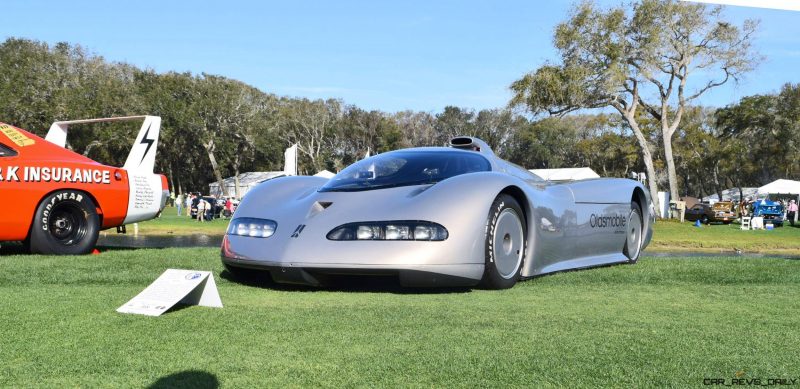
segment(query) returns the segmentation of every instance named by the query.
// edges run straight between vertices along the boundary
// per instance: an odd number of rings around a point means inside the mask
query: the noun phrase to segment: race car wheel
[[[626,241],[623,250],[623,254],[628,257],[631,263],[635,263],[638,259],[641,249],[643,233],[643,221],[640,205],[636,202],[631,202],[631,208],[628,219],[626,231]]]
[[[30,245],[32,253],[49,254],[63,254],[72,255],[89,253],[93,249],[98,238],[100,222],[95,203],[86,193],[72,190],[62,190],[50,194],[41,201],[36,211],[30,233]]]
[[[485,252],[486,258],[485,269],[480,286],[491,289],[505,289],[513,287],[520,277],[525,252],[527,231],[524,215],[520,206],[514,198],[505,194],[501,194],[494,201],[489,213],[486,228]]]

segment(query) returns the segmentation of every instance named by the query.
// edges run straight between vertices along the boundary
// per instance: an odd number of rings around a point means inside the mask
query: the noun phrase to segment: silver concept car
[[[333,274],[396,275],[404,286],[481,286],[494,289],[511,288],[518,280],[553,272],[618,263],[635,262],[652,237],[654,210],[648,193],[640,183],[627,179],[605,178],[560,183],[545,181],[524,169],[497,157],[483,141],[468,136],[451,139],[450,147],[413,148],[383,153],[354,163],[329,180],[317,177],[300,176],[272,179],[252,189],[239,205],[224,237],[221,254],[224,267],[234,275],[241,275],[254,269],[268,271],[276,282],[320,285]]]

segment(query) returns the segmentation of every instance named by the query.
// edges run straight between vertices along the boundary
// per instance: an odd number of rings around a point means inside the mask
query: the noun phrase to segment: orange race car
[[[34,253],[51,254],[84,254],[93,250],[100,230],[151,219],[157,216],[164,207],[169,194],[167,180],[164,175],[153,173],[161,119],[154,116],[125,117],[54,122],[44,140],[34,134],[0,122],[0,237],[0,241],[23,241]],[[118,121],[145,120],[123,167],[119,168],[104,165],[65,148],[68,127],[73,124]]]

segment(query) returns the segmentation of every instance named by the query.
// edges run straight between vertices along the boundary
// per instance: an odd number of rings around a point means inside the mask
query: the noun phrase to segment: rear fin
[[[69,126],[73,124],[80,124],[123,121],[144,120],[143,124],[137,136],[130,153],[123,167],[126,170],[139,173],[152,173],[154,169],[155,157],[158,139],[160,131],[161,118],[157,116],[151,116],[142,115],[136,116],[76,120],[68,121],[59,121],[52,124],[44,140],[65,148],[67,134]]]

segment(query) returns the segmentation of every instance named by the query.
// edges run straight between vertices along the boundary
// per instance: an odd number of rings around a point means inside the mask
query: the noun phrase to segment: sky
[[[172,71],[216,74],[237,79],[276,95],[313,98],[338,98],[365,109],[393,112],[407,109],[440,113],[447,104],[477,109],[505,107],[511,96],[509,84],[557,56],[551,42],[554,26],[567,18],[574,2],[565,0],[531,1],[280,1],[233,0],[223,1],[76,1],[3,0],[0,9],[0,39],[11,37],[34,39],[50,43],[63,41],[78,44],[111,61],[125,62],[160,72]],[[800,12],[727,6],[726,16],[737,25],[748,17],[762,20],[754,45],[767,60],[738,84],[731,83],[705,94],[698,103],[711,106],[729,105],[748,95],[776,92],[786,82],[800,83]],[[602,5],[614,5],[619,1],[600,0]]]

